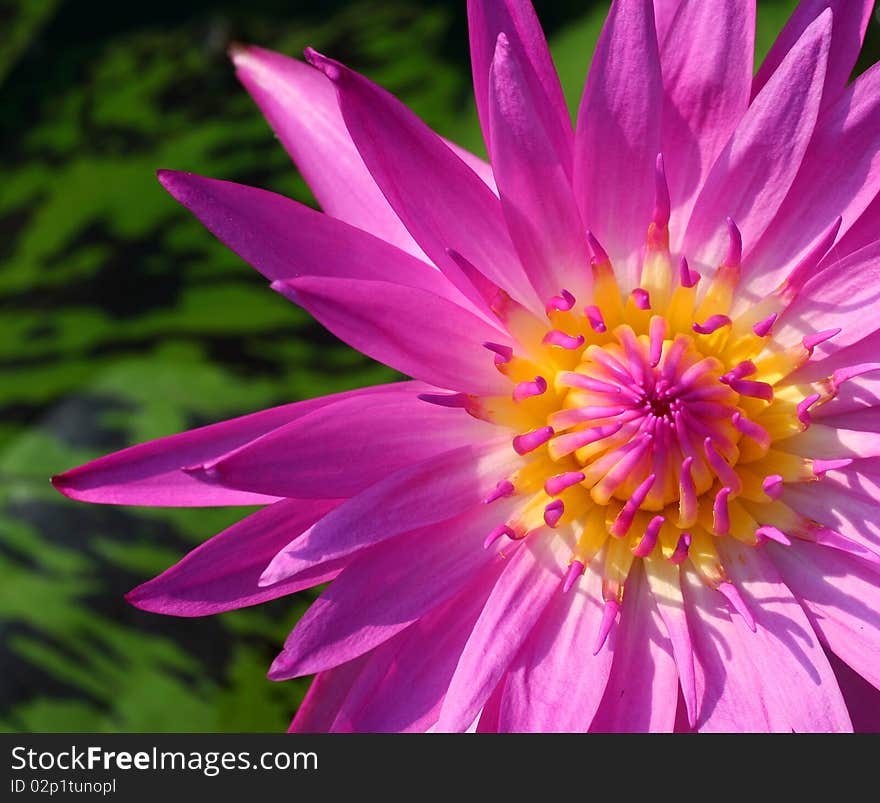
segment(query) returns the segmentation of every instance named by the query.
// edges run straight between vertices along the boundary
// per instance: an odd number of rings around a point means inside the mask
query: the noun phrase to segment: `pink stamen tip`
[[[727,222],[729,243],[728,252],[724,264],[727,267],[737,267],[741,265],[742,255],[742,235],[732,218],[728,217]]]
[[[508,363],[513,359],[513,352],[512,348],[508,346],[487,341],[483,343],[482,346],[495,354],[495,361],[496,365]]]
[[[602,617],[595,645],[593,651],[594,656],[599,654],[604,646],[614,625],[621,605],[615,600],[607,600],[604,605]]]
[[[585,477],[584,472],[566,472],[547,479],[544,484],[544,490],[550,496],[555,496],[561,493],[568,488],[584,481]]]
[[[573,560],[569,566],[563,583],[563,592],[568,593],[585,571],[585,564],[579,560]]]
[[[513,438],[513,447],[516,452],[521,455],[527,454],[541,446],[553,437],[554,431],[552,427],[546,426],[530,432],[519,435]]]
[[[778,317],[778,313],[773,313],[763,320],[753,325],[753,332],[760,338],[766,337],[770,334],[775,323]]]
[[[614,536],[620,538],[624,537],[631,526],[635,516],[650,491],[656,480],[656,474],[650,474],[633,492],[610,527],[609,532]]]
[[[692,539],[690,533],[682,533],[672,554],[669,559],[673,564],[678,565],[682,563],[688,557],[690,544]]]
[[[730,326],[732,322],[728,315],[717,314],[709,317],[703,324],[695,323],[692,326],[693,331],[699,334],[707,335],[712,333],[725,326]]]
[[[661,528],[666,521],[665,517],[657,515],[649,523],[643,536],[637,545],[632,549],[632,553],[637,557],[643,558],[648,556],[653,550],[656,544]]]
[[[723,487],[716,495],[713,505],[713,530],[716,535],[726,535],[730,530],[730,521],[728,505],[728,499],[732,491],[730,487]]]
[[[547,526],[551,528],[556,528],[564,513],[564,503],[562,499],[557,499],[545,505],[543,517]]]
[[[593,305],[590,305],[584,308],[584,313],[592,329],[598,333],[603,333],[608,330],[601,312],[597,306]]]
[[[720,379],[721,382],[728,383],[732,380],[746,377],[755,373],[757,369],[754,363],[749,360],[741,362],[730,371],[723,375]]]
[[[738,494],[742,489],[742,484],[738,474],[727,462],[714,445],[712,438],[707,436],[703,442],[705,455],[711,468],[721,482],[729,489],[731,493]]]
[[[808,427],[811,423],[811,416],[808,409],[815,404],[821,397],[819,393],[814,393],[801,401],[797,406],[797,416],[801,423]]]
[[[560,295],[551,297],[545,307],[548,318],[553,311],[567,312],[571,310],[574,306],[576,302],[574,295],[570,291],[563,289]]]
[[[763,481],[762,486],[764,493],[772,499],[777,500],[782,496],[784,488],[784,481],[781,475],[776,474],[766,476]]]
[[[669,222],[671,211],[670,196],[665,171],[664,161],[662,154],[658,154],[655,163],[655,204],[653,218],[654,223],[660,227],[666,227]]]
[[[548,386],[546,380],[541,376],[536,376],[534,380],[530,382],[526,381],[518,383],[515,387],[513,393],[513,399],[518,402],[531,397],[539,396],[545,393]]]
[[[662,354],[663,343],[667,332],[667,324],[666,319],[659,316],[655,316],[651,320],[649,327],[650,348],[649,351],[649,360],[651,367],[655,367],[659,364]]]
[[[743,416],[738,410],[732,415],[732,423],[737,430],[762,446],[769,447],[771,440],[769,433],[760,425]]]
[[[636,307],[641,310],[650,310],[650,295],[644,288],[635,288],[631,294]]]
[[[467,394],[462,393],[442,394],[437,394],[423,393],[418,395],[419,399],[428,403],[440,406],[452,408],[465,408],[469,406],[470,398]]]
[[[773,400],[773,390],[772,386],[764,382],[742,379],[734,379],[729,382],[729,386],[739,394],[764,400],[769,402]]]
[[[802,345],[807,351],[811,355],[816,346],[834,337],[842,331],[840,327],[826,330],[804,337],[802,341]]]
[[[587,234],[588,244],[592,252],[594,261],[598,263],[609,262],[609,257],[607,253],[598,241],[592,232],[588,230]]]
[[[717,589],[728,601],[733,608],[744,620],[751,631],[756,632],[756,623],[754,617],[742,598],[738,590],[733,584],[728,581],[724,581],[718,585]]]
[[[499,499],[511,496],[514,492],[515,488],[512,482],[508,480],[503,480],[497,483],[496,488],[491,491],[483,500],[483,504],[489,504]]]
[[[755,533],[758,543],[762,544],[768,541],[773,541],[785,546],[791,546],[791,541],[784,532],[773,526],[761,526],[756,529]]]
[[[583,346],[585,339],[583,335],[572,336],[558,330],[550,330],[544,337],[542,341],[545,345],[560,347],[569,350],[575,350]]]
[[[839,459],[814,459],[812,462],[812,470],[815,476],[820,478],[824,476],[826,472],[837,470],[848,467],[854,460],[850,458],[843,458]]]
[[[486,537],[483,543],[483,548],[488,549],[501,538],[506,536],[512,540],[516,538],[516,534],[514,530],[506,524],[502,524],[493,529]]]
[[[700,274],[696,271],[692,271],[689,267],[686,257],[682,256],[679,263],[679,280],[682,287],[687,288],[694,287],[701,278]]]

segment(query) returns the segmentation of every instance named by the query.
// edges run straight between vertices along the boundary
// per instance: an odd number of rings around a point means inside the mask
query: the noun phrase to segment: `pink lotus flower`
[[[128,596],[142,610],[197,617],[257,603],[333,580],[291,634],[269,675],[277,680],[318,673],[291,728],[308,731],[670,731],[839,731],[876,726],[880,678],[880,383],[880,239],[880,67],[847,84],[873,5],[865,0],[808,0],[801,4],[753,79],[754,1],[615,1],[596,50],[574,131],[539,23],[526,0],[470,0],[469,17],[475,95],[492,167],[437,136],[391,95],[328,57],[307,50],[305,64],[249,46],[232,53],[239,74],[307,179],[325,215],[268,192],[189,174],[161,172],[161,183],[216,235],[340,339],[415,379],[291,404],[127,449],[54,478],[64,495],[91,502],[158,505],[266,505]]]

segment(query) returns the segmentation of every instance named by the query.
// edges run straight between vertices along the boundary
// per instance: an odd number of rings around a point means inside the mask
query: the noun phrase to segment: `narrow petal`
[[[492,583],[504,564],[496,550],[482,550],[481,541],[491,519],[491,511],[484,508],[438,525],[431,525],[384,542],[365,552],[352,561],[308,610],[289,636],[284,649],[272,665],[270,679],[281,680],[311,674],[346,662],[378,646],[469,585],[474,584],[473,594]]]
[[[326,77],[303,62],[261,48],[236,46],[231,52],[237,75],[256,102],[284,147],[292,157],[323,210],[329,215],[370,233],[416,257],[424,256],[371,177],[355,147],[342,119],[333,85]]]
[[[880,690],[873,686],[832,653],[828,652],[828,656],[852,719],[854,733],[880,733]]]
[[[773,289],[802,258],[832,220],[840,216],[843,220],[838,237],[843,237],[869,206],[880,185],[880,64],[875,66],[859,77],[821,117],[794,182],[776,217],[756,248],[747,254],[746,263],[752,266],[755,274],[749,288],[760,296]],[[833,249],[836,262],[845,254]]]
[[[341,112],[352,138],[371,174],[406,227],[433,262],[460,288],[466,280],[457,264],[449,255],[449,249],[456,251],[497,285],[505,289],[516,299],[538,311],[542,308],[517,258],[505,226],[498,198],[421,120],[382,88],[337,63],[309,50],[306,56],[336,84]]]
[[[850,720],[836,680],[807,617],[778,574],[765,551],[727,542],[731,539],[718,539],[716,543],[729,576],[755,617],[757,629],[753,634],[738,615],[731,616],[724,598],[689,571],[683,575],[686,602],[697,659],[697,683],[701,699],[699,730],[710,732],[748,731],[753,732],[834,732],[851,730]]]
[[[426,291],[389,282],[334,278],[303,277],[285,282],[283,290],[335,335],[352,347],[404,373],[441,387],[479,395],[503,395],[510,384],[496,371],[481,344],[486,341],[510,344],[509,336],[456,304]]]
[[[567,167],[571,155],[560,153],[554,144],[547,126],[547,104],[533,78],[527,74],[507,38],[500,34],[491,68],[489,94],[489,132],[494,169],[499,188],[504,213],[513,242],[532,283],[542,298],[549,298],[566,288],[578,298],[589,299],[590,272],[585,229],[576,206]]]
[[[305,276],[319,276],[387,281],[423,289],[463,305],[469,303],[437,270],[424,262],[355,227],[277,194],[235,183],[207,178],[194,174],[159,170],[159,181],[172,196],[191,211],[214,235],[271,281],[284,280]]]
[[[402,468],[444,453],[459,446],[480,442],[498,432],[493,427],[470,416],[463,410],[454,410],[426,403],[406,388],[400,393],[366,394],[325,406],[287,425],[274,430],[208,466],[206,470],[227,486],[280,497],[309,498],[347,498],[355,495],[377,481]]]
[[[858,218],[851,225],[832,250],[824,258],[820,266],[820,270],[834,264],[851,254],[863,248],[878,239],[877,233],[880,229],[880,192],[878,192]]]
[[[421,392],[427,387],[420,383],[410,382],[367,388],[286,405],[152,441],[108,455],[54,477],[53,484],[64,495],[84,502],[175,507],[264,504],[276,501],[278,497],[228,488],[213,482],[203,473],[184,470],[206,464],[272,431],[325,406],[344,399],[386,392]]]
[[[303,700],[289,728],[289,733],[325,733],[330,731],[341,707],[344,703],[349,690],[371,658],[371,654],[367,653],[349,662],[317,674]]]
[[[155,578],[129,592],[125,599],[140,609],[163,614],[188,617],[208,615],[258,604],[325,582],[336,576],[345,561],[340,560],[315,566],[312,572],[302,574],[294,581],[283,582],[268,588],[259,586],[260,576],[277,552],[339,504],[339,500],[301,500],[285,499],[258,511],[212,538],[191,552],[182,560]]]
[[[726,250],[727,218],[735,220],[745,243],[755,243],[769,225],[787,193],[798,170],[814,129],[821,99],[831,31],[831,14],[827,11],[810,26],[751,105],[716,161],[696,202],[683,244],[683,250],[692,264],[697,263],[704,268],[720,264]]]
[[[475,721],[482,707],[500,680],[533,626],[537,622],[554,593],[558,594],[562,576],[562,551],[545,541],[528,542],[507,561],[505,570],[495,585],[461,655],[442,706],[437,726],[438,731],[463,732]]]
[[[755,0],[724,0],[718,3],[694,2],[681,3],[670,22],[667,36],[661,40],[660,55],[664,92],[662,146],[673,211],[672,231],[683,231],[695,199],[712,166],[748,107],[753,71],[755,16]]]
[[[593,642],[602,618],[601,576],[589,569],[577,588],[566,593],[559,591],[552,599],[509,669],[500,711],[499,730],[505,732],[586,732],[601,701],[611,667],[612,651],[606,648],[594,656],[585,646]]]
[[[530,75],[530,81],[538,92],[546,129],[555,149],[564,161],[564,169],[570,176],[570,167],[573,135],[571,121],[559,79],[539,21],[529,0],[468,0],[468,22],[474,90],[477,109],[487,146],[494,159],[490,122],[490,67],[495,51],[498,34],[505,33],[516,59]]]
[[[274,583],[309,571],[313,565],[345,556],[413,529],[437,525],[478,505],[500,476],[504,476],[510,468],[509,447],[505,454],[490,443],[487,447],[463,446],[415,465],[404,468],[379,481],[341,506],[288,546],[281,550],[266,570],[263,581]],[[482,509],[491,511],[492,523],[481,536],[480,541],[504,516],[506,500]]]
[[[678,681],[671,643],[663,631],[663,625],[644,576],[644,569],[637,562],[631,571],[626,583],[626,591],[619,624],[605,648],[613,651],[612,669],[602,702],[590,728],[590,732],[672,732],[674,724],[678,697]]]
[[[864,564],[837,551],[811,544],[798,542],[791,549],[777,548],[771,543],[767,548],[786,583],[804,607],[814,628],[831,650],[854,670],[880,690],[880,583],[876,572]]]
[[[627,288],[634,286],[637,280],[637,254],[643,244],[653,209],[656,158],[661,146],[662,87],[659,57],[651,0],[614,1],[597,45],[579,109],[575,140],[574,167],[574,187],[584,221],[611,257]]]
[[[828,67],[825,85],[823,105],[831,104],[847,83],[859,54],[875,0],[802,0],[771,48],[755,77],[753,92],[755,96],[779,69],[788,53],[796,46],[804,31],[828,8],[832,10],[834,17],[833,33],[829,52]]]
[[[663,45],[679,8],[682,4],[682,0],[654,0],[653,4],[658,42],[661,46]]]

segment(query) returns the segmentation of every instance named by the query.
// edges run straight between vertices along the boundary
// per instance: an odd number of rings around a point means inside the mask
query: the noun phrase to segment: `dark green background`
[[[269,683],[264,674],[287,632],[312,598],[308,593],[250,610],[197,621],[145,614],[128,606],[121,596],[248,511],[232,510],[151,510],[82,505],[65,501],[48,486],[49,475],[126,445],[276,404],[387,380],[394,374],[341,345],[267,287],[263,279],[217,242],[162,190],[153,176],[156,167],[183,169],[269,188],[311,203],[309,192],[234,75],[224,53],[229,40],[252,42],[295,55],[308,43],[362,71],[400,96],[442,134],[482,151],[470,94],[464,2],[220,0],[97,3],[80,0],[0,0],[0,731],[277,731],[286,727],[306,688],[306,682]],[[571,102],[575,104],[607,4],[568,1],[537,3]],[[794,2],[760,2],[759,51],[763,54]],[[877,22],[862,67],[877,58]]]

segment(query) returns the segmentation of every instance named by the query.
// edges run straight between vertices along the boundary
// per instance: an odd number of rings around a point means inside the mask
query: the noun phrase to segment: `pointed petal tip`
[[[730,581],[724,581],[717,586],[717,590],[726,598],[733,608],[742,618],[748,627],[753,633],[757,632],[756,622],[753,615],[742,598],[737,588]]]
[[[340,63],[323,55],[313,48],[309,46],[304,49],[304,57],[308,63],[325,74],[328,79],[334,82],[339,82],[342,78],[344,73],[344,69]]]

